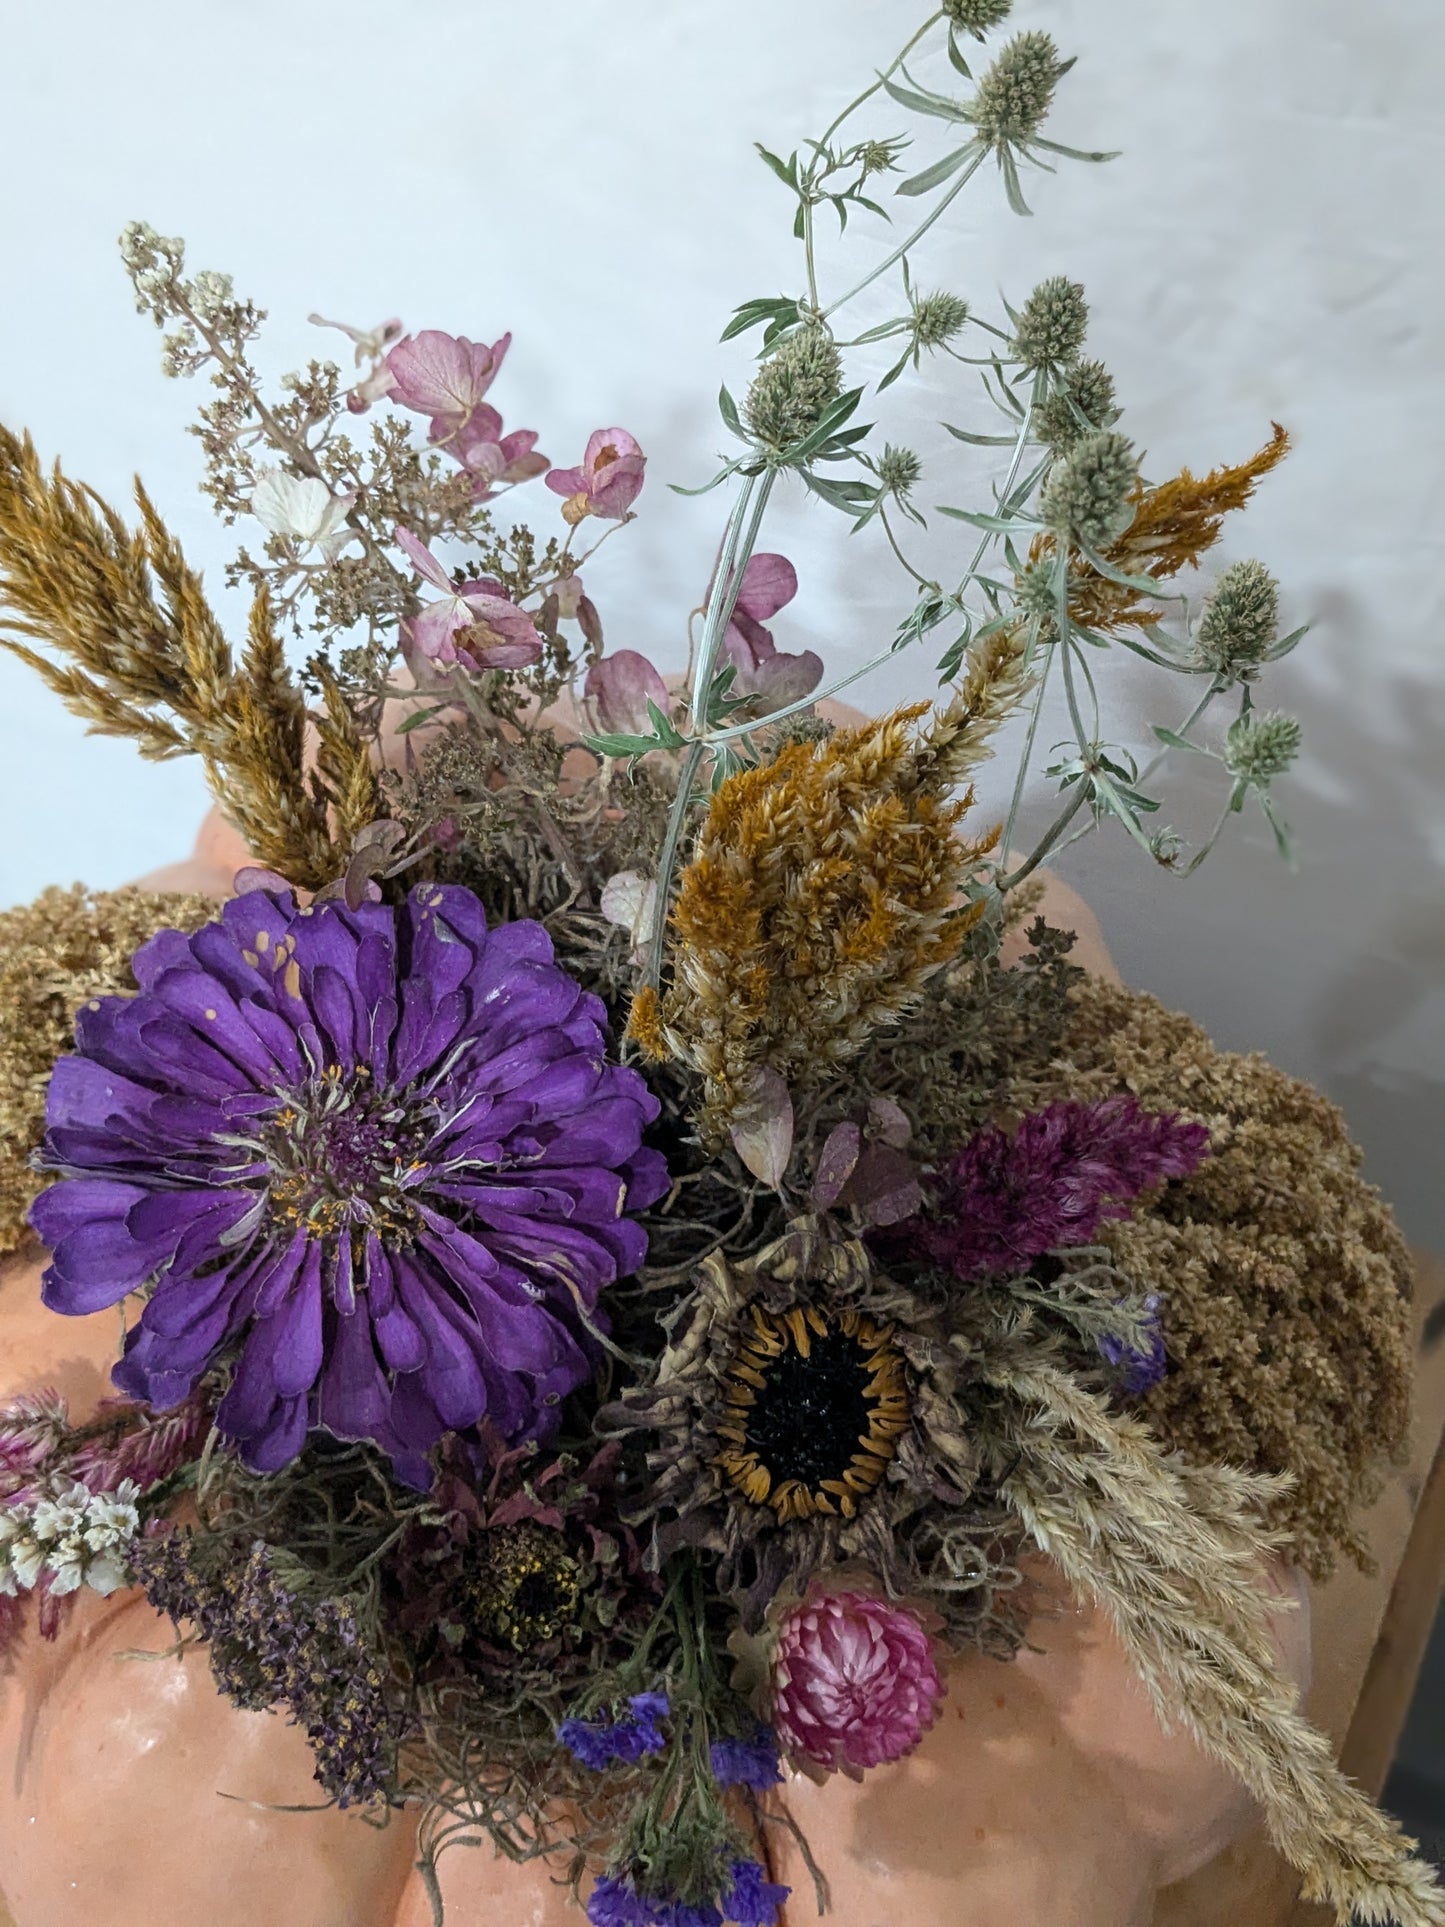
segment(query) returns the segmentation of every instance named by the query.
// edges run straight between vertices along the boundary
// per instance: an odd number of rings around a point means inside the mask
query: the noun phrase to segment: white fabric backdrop
[[[574,460],[593,426],[626,424],[652,458],[642,518],[590,577],[612,640],[676,659],[683,618],[708,573],[719,510],[668,494],[665,480],[700,481],[720,437],[712,407],[719,379],[745,381],[745,354],[715,340],[736,301],[798,283],[782,192],[750,152],[755,137],[783,149],[822,124],[921,19],[924,0],[731,0],[726,8],[643,0],[523,8],[504,0],[47,0],[2,0],[0,90],[8,160],[0,211],[0,415],[112,496],[137,468],[214,583],[227,548],[194,488],[198,449],[181,431],[202,392],[159,377],[156,335],[131,310],[113,239],[133,215],[190,240],[193,265],[223,267],[274,316],[266,356],[275,371],[344,345],[305,326],[310,308],[368,325],[387,314],[488,339],[510,326],[517,341],[495,400],[557,460]],[[1064,84],[1052,134],[1126,151],[1111,167],[1030,177],[1036,220],[1010,217],[992,176],[970,189],[921,276],[984,305],[1064,269],[1089,287],[1093,350],[1109,360],[1152,475],[1243,456],[1283,419],[1298,445],[1222,555],[1261,554],[1284,579],[1288,617],[1317,625],[1268,690],[1306,722],[1306,757],[1283,798],[1302,842],[1301,874],[1290,880],[1258,826],[1232,838],[1187,887],[1152,873],[1120,835],[1079,847],[1068,872],[1093,897],[1127,974],[1207,1022],[1224,1044],[1263,1049],[1338,1097],[1415,1235],[1445,1244],[1440,1178],[1445,1047],[1445,687],[1438,537],[1445,453],[1440,327],[1445,268],[1437,178],[1445,132],[1445,15],[1425,0],[1089,0],[1020,0],[1015,24],[1048,27],[1081,62]],[[184,849],[205,802],[194,767],[143,765],[126,745],[88,739],[26,671],[0,664],[0,903],[26,899],[50,880],[112,885]],[[797,562],[804,589],[777,639],[848,665],[887,639],[906,597],[869,536],[849,544],[840,517],[788,498],[765,538]],[[961,500],[960,449],[931,424],[941,415],[987,425],[953,368],[895,390],[889,430],[929,458],[922,501]],[[906,661],[862,688],[873,706],[929,689],[927,663]],[[1206,806],[1194,770],[1181,771],[1171,820],[1191,826]],[[934,539],[940,567],[960,546],[945,526]],[[885,107],[870,125],[894,132],[902,116]]]

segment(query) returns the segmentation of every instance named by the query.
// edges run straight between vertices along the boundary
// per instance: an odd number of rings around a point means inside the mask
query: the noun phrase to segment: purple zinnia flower
[[[60,1059],[49,1086],[44,1162],[68,1178],[40,1195],[30,1220],[53,1254],[42,1292],[52,1310],[83,1315],[153,1287],[113,1376],[122,1390],[163,1409],[178,1405],[215,1361],[236,1359],[216,1421],[254,1470],[273,1471],[298,1455],[310,1426],[382,1445],[409,1479],[425,1484],[427,1451],[446,1433],[486,1419],[509,1442],[546,1434],[560,1400],[590,1376],[589,1331],[602,1289],[642,1264],[647,1236],[633,1216],[666,1189],[665,1162],[640,1142],[659,1105],[636,1072],[605,1062],[604,1007],[556,964],[541,925],[523,920],[489,931],[480,901],[464,888],[422,885],[400,909],[326,901],[300,911],[289,894],[254,891],[226,904],[219,919],[190,936],[164,930],[136,954],[137,997],[96,999],[77,1016],[77,1053]]]
[[[769,1728],[762,1728],[752,1740],[731,1738],[713,1742],[710,1748],[710,1761],[713,1775],[720,1786],[741,1786],[761,1791],[782,1782],[776,1737]]]
[[[660,1751],[666,1746],[666,1737],[656,1723],[669,1714],[669,1702],[666,1693],[651,1692],[633,1696],[629,1701],[630,1718],[610,1721],[563,1720],[557,1728],[557,1739],[585,1766],[594,1771],[602,1771],[615,1762],[635,1763],[645,1755]]]
[[[1189,1176],[1203,1160],[1209,1149],[1208,1127],[1171,1114],[1147,1112],[1131,1094],[1089,1102],[1060,1101],[1025,1117],[1012,1134],[992,1128],[978,1133],[938,1176],[932,1215],[908,1220],[878,1237],[886,1249],[928,1261],[965,1279],[987,1272],[1023,1272],[1036,1259],[1057,1248],[1088,1244],[1104,1221],[1125,1216],[1134,1198],[1160,1180]]]
[[[1147,1316],[1147,1347],[1133,1348],[1112,1334],[1100,1335],[1097,1347],[1104,1359],[1120,1373],[1120,1389],[1128,1395],[1142,1396],[1163,1380],[1168,1368],[1158,1294],[1151,1293],[1144,1299],[1144,1309]]]

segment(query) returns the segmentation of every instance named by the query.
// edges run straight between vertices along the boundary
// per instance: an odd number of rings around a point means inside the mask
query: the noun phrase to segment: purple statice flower
[[[740,1927],[773,1927],[779,1911],[789,1896],[791,1888],[768,1881],[763,1867],[752,1859],[738,1858],[731,1862],[728,1873],[729,1884],[721,1900],[726,1919]]]
[[[761,1791],[782,1782],[776,1736],[765,1726],[750,1740],[732,1738],[713,1742],[710,1748],[710,1759],[713,1776],[720,1786],[739,1786]]]
[[[572,1718],[560,1722],[556,1737],[586,1768],[601,1772],[615,1762],[634,1764],[646,1755],[662,1751],[667,1738],[656,1723],[670,1713],[667,1694],[652,1692],[633,1696],[628,1703],[630,1716],[619,1720],[588,1721]]]
[[[604,1875],[597,1880],[587,1903],[586,1916],[592,1927],[654,1927],[656,1912],[652,1904],[638,1893],[630,1877]]]
[[[1163,1380],[1168,1368],[1158,1294],[1151,1293],[1144,1299],[1144,1309],[1147,1316],[1147,1345],[1135,1348],[1113,1334],[1102,1334],[1097,1341],[1099,1350],[1105,1361],[1118,1371],[1120,1389],[1130,1396],[1142,1396]]]
[[[1022,1272],[1036,1259],[1057,1248],[1088,1244],[1104,1221],[1126,1215],[1134,1198],[1161,1180],[1188,1176],[1204,1160],[1209,1144],[1208,1128],[1170,1113],[1147,1112],[1131,1094],[1088,1102],[1060,1101],[1025,1117],[1013,1133],[988,1128],[971,1139],[935,1180],[932,1212],[906,1221],[879,1237],[889,1251],[924,1260],[965,1279],[987,1272]]]
[[[636,1071],[606,1062],[603,1005],[556,964],[545,929],[527,920],[489,930],[480,901],[464,888],[421,885],[400,908],[326,900],[301,911],[288,893],[252,890],[191,936],[164,930],[136,954],[137,996],[95,999],[77,1016],[77,1052],[60,1060],[50,1082],[43,1163],[66,1178],[40,1195],[30,1220],[53,1254],[42,1284],[46,1304],[62,1313],[88,1314],[146,1286],[151,1292],[113,1374],[119,1389],[162,1410],[180,1405],[213,1363],[235,1360],[215,1421],[253,1470],[273,1472],[297,1456],[311,1427],[382,1446],[414,1484],[428,1482],[427,1452],[447,1433],[485,1421],[508,1443],[538,1438],[555,1427],[558,1403],[591,1375],[600,1292],[642,1264],[648,1239],[634,1216],[666,1190],[665,1161],[640,1141],[659,1106]]]

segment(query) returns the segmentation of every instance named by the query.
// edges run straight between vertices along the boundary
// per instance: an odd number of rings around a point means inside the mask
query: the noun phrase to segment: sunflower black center
[[[791,1347],[771,1363],[747,1419],[745,1442],[777,1482],[793,1480],[809,1488],[841,1477],[854,1460],[860,1437],[868,1433],[871,1403],[869,1396],[870,1371],[867,1357],[857,1340],[835,1327],[824,1336],[813,1338],[807,1356]]]
[[[520,1651],[557,1636],[574,1619],[582,1588],[582,1567],[569,1553],[563,1536],[554,1529],[526,1522],[487,1531],[474,1547],[462,1590],[469,1621],[485,1638]]]

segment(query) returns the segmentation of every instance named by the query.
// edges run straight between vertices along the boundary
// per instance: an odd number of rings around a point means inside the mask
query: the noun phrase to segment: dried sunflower
[[[1003,1601],[1019,1584],[1012,1557],[1018,1540],[980,1471],[981,1457],[969,1433],[965,1390],[973,1375],[970,1342],[949,1331],[947,1315],[884,1275],[835,1219],[797,1218],[781,1238],[742,1264],[710,1257],[678,1312],[652,1380],[603,1411],[601,1423],[626,1434],[643,1435],[650,1482],[629,1516],[651,1527],[650,1559],[659,1564],[684,1545],[719,1557],[718,1583],[753,1630],[780,1591],[804,1591],[811,1578],[859,1561],[871,1566],[891,1595],[923,1598],[937,1611],[952,1643],[1011,1652],[1022,1632],[1021,1610]]]

